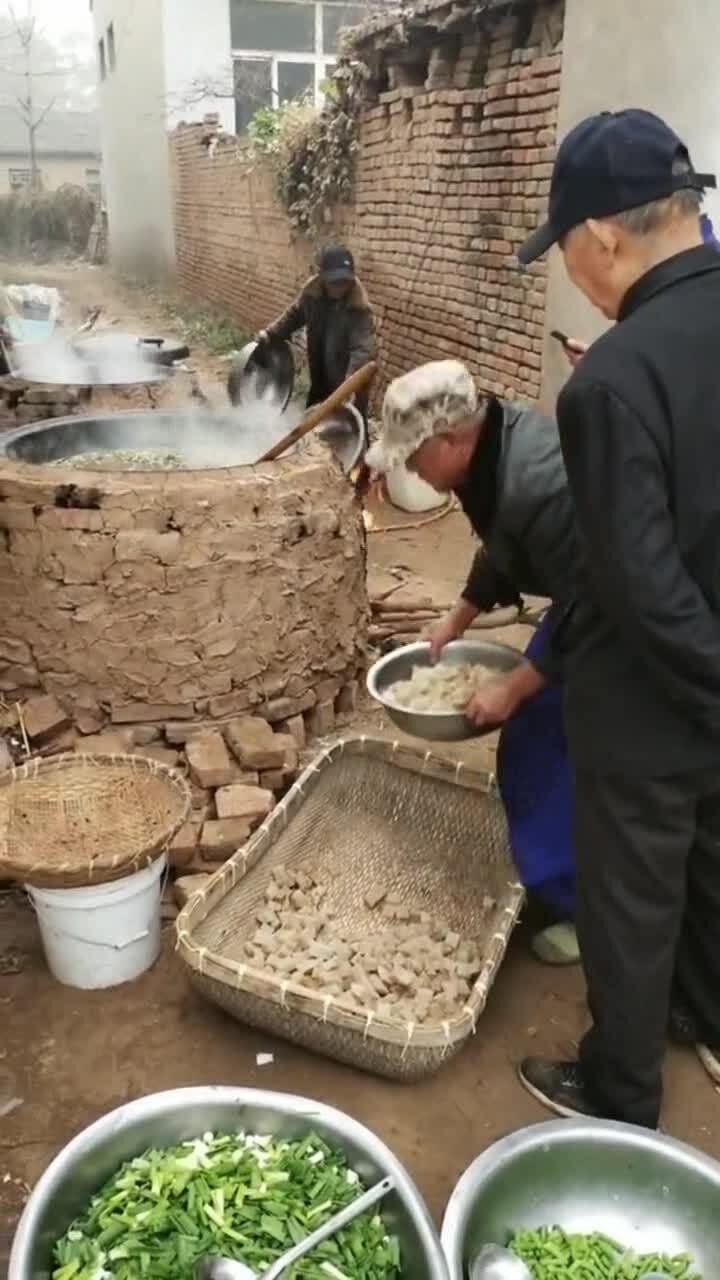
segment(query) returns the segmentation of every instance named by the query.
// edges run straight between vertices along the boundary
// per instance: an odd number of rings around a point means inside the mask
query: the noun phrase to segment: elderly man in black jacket
[[[555,632],[554,650],[565,671],[567,735],[576,772],[576,844],[578,864],[578,931],[593,1022],[576,1063],[528,1059],[521,1076],[534,1094],[560,1114],[591,1113],[653,1127],[658,1124],[662,1092],[661,1072],[673,972],[701,1031],[700,1059],[720,1084],[720,439],[720,261],[715,250],[703,246],[699,217],[703,190],[716,180],[694,171],[686,147],[665,123],[649,113],[634,110],[591,117],[570,133],[559,150],[551,186],[549,222],[524,245],[519,258],[529,263],[558,241],[571,279],[606,317],[618,321],[583,357],[558,402],[559,429],[582,544],[583,566],[578,597]]]

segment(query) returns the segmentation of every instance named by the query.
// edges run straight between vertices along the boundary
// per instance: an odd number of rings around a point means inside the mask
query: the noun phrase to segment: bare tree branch
[[[53,98],[45,107],[34,120],[32,127],[34,134],[38,130],[50,112],[55,106],[57,99]]]
[[[39,188],[41,179],[37,161],[36,136],[39,129],[56,104],[57,97],[53,97],[42,109],[35,109],[34,86],[38,77],[63,74],[62,70],[48,71],[37,71],[33,64],[33,57],[38,30],[34,14],[24,19],[19,18],[12,0],[8,0],[7,10],[11,26],[10,37],[14,37],[22,54],[23,64],[22,70],[0,68],[6,74],[23,78],[25,86],[24,97],[19,92],[12,107],[23,123],[27,131],[31,189]]]

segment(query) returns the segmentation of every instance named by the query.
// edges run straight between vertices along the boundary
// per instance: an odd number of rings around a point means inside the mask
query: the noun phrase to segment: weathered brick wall
[[[312,252],[306,244],[291,245],[287,215],[274,197],[271,174],[251,162],[246,149],[234,138],[223,138],[213,155],[202,142],[207,130],[201,125],[179,128],[172,137],[176,222],[177,275],[180,286],[193,295],[228,306],[241,324],[251,332],[265,324],[288,303],[297,286],[308,275]]]
[[[504,395],[535,399],[540,395],[545,287],[545,264],[522,271],[515,260],[515,248],[541,217],[546,204],[554,149],[561,62],[563,0],[543,0],[487,21],[485,28],[469,24],[449,54],[447,43],[430,50],[422,82],[417,85],[417,64],[408,71],[407,56],[384,54],[389,87],[363,115],[353,205],[340,211],[327,236],[342,235],[353,249],[378,317],[383,382],[422,361],[453,355],[466,360],[483,387]],[[314,246],[292,240],[285,214],[273,195],[272,182],[236,139],[222,140],[212,154],[204,143],[202,125],[178,129],[173,139],[179,281],[191,293],[228,305],[249,332],[265,324],[284,307],[309,270]]]

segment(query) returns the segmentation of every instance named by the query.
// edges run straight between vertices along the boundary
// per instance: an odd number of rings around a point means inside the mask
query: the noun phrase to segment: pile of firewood
[[[372,613],[368,639],[373,643],[380,643],[396,636],[419,637],[441,619],[450,609],[452,605],[438,605],[425,601],[411,601],[393,602],[387,599],[375,599],[370,601]],[[472,622],[470,630],[485,630],[501,628],[526,620],[516,606],[498,608],[486,614],[481,614]]]

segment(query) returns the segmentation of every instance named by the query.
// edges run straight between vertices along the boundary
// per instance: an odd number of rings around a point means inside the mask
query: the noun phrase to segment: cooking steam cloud
[[[294,400],[283,410],[276,389],[259,373],[249,372],[244,382],[241,402],[224,410],[200,409],[158,410],[127,417],[102,414],[83,425],[82,416],[75,420],[64,438],[51,443],[51,432],[46,433],[47,449],[41,458],[36,437],[32,449],[16,448],[15,455],[37,463],[66,457],[70,468],[73,455],[108,454],[108,466],[112,466],[112,450],[142,452],[159,451],[181,457],[180,465],[189,469],[207,469],[251,465],[303,419],[303,406]],[[58,385],[117,385],[158,381],[158,367],[136,342],[121,335],[104,335],[92,341],[92,355],[88,354],[89,343],[80,351],[57,339],[23,351],[20,376],[35,381]],[[134,468],[125,464],[122,469],[143,469],[141,460]],[[112,434],[107,430],[112,421]]]

